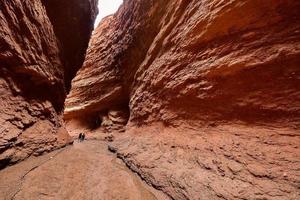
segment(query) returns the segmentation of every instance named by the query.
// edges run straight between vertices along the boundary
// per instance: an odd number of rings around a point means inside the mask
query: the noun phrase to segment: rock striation
[[[299,199],[300,167],[300,38],[300,2],[296,0],[233,0],[229,1],[215,0],[211,1],[205,0],[141,0],[133,1],[125,0],[117,13],[104,19],[93,34],[84,63],[72,83],[72,89],[66,100],[65,118],[69,120],[81,116],[94,116],[118,107],[129,108],[130,115],[125,133],[117,134],[111,147],[126,164],[150,184],[163,191],[173,199]]]
[[[42,0],[31,1],[16,0],[12,1],[0,1],[0,111],[0,168],[23,159],[32,154],[37,155],[65,145],[72,141],[63,125],[62,116],[66,94],[69,88],[71,78],[75,75],[78,68],[82,63],[97,11],[96,0],[85,1],[77,0],[77,5],[72,1],[66,1],[58,5],[57,1]],[[70,31],[78,32],[70,35]]]
[[[236,1],[224,2],[188,1],[172,2],[166,1],[148,2],[140,1],[136,2],[126,1],[116,14],[103,20],[94,33],[83,68],[79,72],[73,81],[73,88],[66,102],[65,117],[84,112],[101,111],[120,104],[130,105],[131,115],[131,121],[145,121],[149,122],[161,120],[168,123],[174,119],[199,119],[204,120],[217,119],[221,120],[225,119],[232,120],[236,119],[248,121],[289,119],[296,122],[299,117],[299,88],[298,84],[299,66],[299,28],[298,24],[299,16],[299,3],[295,1],[279,1],[269,0],[262,3],[258,1]]]

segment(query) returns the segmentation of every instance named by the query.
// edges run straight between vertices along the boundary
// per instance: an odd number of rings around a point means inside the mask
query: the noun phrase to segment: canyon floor
[[[121,199],[134,200],[143,199],[148,200],[163,199],[167,199],[161,192],[154,189],[145,183],[135,174],[126,167],[121,160],[117,158],[114,154],[108,151],[108,147],[105,142],[98,140],[88,140],[81,143],[76,142],[71,146],[59,150],[39,157],[32,157],[23,162],[0,171],[0,199],[6,200],[11,199],[80,199],[101,199],[105,200],[114,199]]]
[[[91,130],[75,128],[68,124],[70,135],[75,138],[79,132],[86,132],[87,140],[81,143],[76,142],[72,145],[39,157],[32,157],[20,163],[0,171],[0,200],[17,199],[73,199],[118,200],[187,199],[195,200],[202,199],[220,200],[225,199],[249,199],[298,200],[300,196],[299,189],[299,132],[292,128],[284,128],[259,126],[231,125],[209,126],[205,128],[184,129],[174,128],[164,128],[157,124],[152,127],[129,128],[125,130],[109,133],[101,129]]]

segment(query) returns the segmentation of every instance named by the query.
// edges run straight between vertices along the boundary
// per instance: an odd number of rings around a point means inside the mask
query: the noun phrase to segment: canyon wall
[[[295,123],[299,117],[299,32],[298,19],[299,3],[295,1],[274,1],[270,0],[262,2],[254,1],[232,1],[228,2],[218,1],[209,2],[205,1],[187,1],[171,2],[167,1],[147,2],[139,1],[135,2],[127,1],[114,16],[106,17],[96,30],[92,39],[84,65],[73,81],[74,88],[67,99],[65,117],[70,116],[74,113],[100,111],[119,104],[129,104],[131,113],[131,122],[149,122],[162,120],[166,123],[172,123],[174,119],[229,120],[241,120],[254,122],[270,120],[277,121],[289,119]]]
[[[125,0],[117,13],[104,19],[93,34],[85,61],[72,83],[72,89],[66,100],[65,119],[93,116],[116,109],[129,110],[130,114],[125,133],[115,134],[115,140],[110,148],[147,182],[175,199],[300,199],[299,189],[300,179],[299,169],[300,165],[300,36],[300,2],[296,0],[232,0],[228,1],[218,0],[141,0],[133,1]]]
[[[0,1],[0,111],[0,168],[28,157],[32,154],[36,155],[64,146],[72,141],[63,125],[62,116],[66,94],[70,87],[71,80],[83,62],[84,56],[93,27],[93,23],[97,13],[96,0],[76,0],[72,1],[40,0],[31,1],[17,0]]]

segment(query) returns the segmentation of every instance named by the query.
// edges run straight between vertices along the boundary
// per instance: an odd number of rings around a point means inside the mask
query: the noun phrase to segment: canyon
[[[0,86],[0,110],[0,169],[21,161],[31,156],[35,156],[61,148],[71,157],[80,148],[88,157],[80,153],[79,158],[92,165],[88,170],[95,171],[95,175],[79,174],[83,176],[93,176],[92,185],[101,181],[97,176],[101,176],[106,185],[110,177],[116,181],[115,187],[120,189],[108,191],[125,196],[102,196],[109,199],[144,199],[139,196],[125,198],[127,194],[114,174],[125,174],[114,170],[104,173],[96,172],[101,169],[116,168],[109,160],[115,158],[142,179],[155,193],[164,194],[153,199],[295,199],[300,199],[300,2],[296,0],[177,0],[125,0],[117,12],[103,19],[91,35],[97,11],[96,0],[78,0],[61,2],[57,0],[27,1],[16,0],[0,2]],[[60,169],[64,159],[56,159],[44,169],[38,168],[33,175],[38,180],[45,175],[42,170]],[[86,133],[88,142],[69,146],[81,131]],[[30,192],[29,185],[41,183],[37,181],[32,183],[27,179],[19,196],[20,200],[26,198],[26,188]],[[85,190],[88,199],[101,199],[102,195],[93,189]],[[8,172],[29,161],[25,161],[0,171],[0,177],[5,177]],[[146,189],[136,188],[125,182],[124,187],[133,187],[132,193]],[[78,166],[77,171],[87,170],[85,164]],[[61,179],[59,172],[53,180]],[[68,194],[65,198],[76,198]],[[101,185],[95,189],[101,190]]]
[[[66,130],[62,118],[65,98],[70,88],[71,80],[83,63],[85,53],[93,27],[93,23],[97,13],[97,0],[77,0],[73,2],[67,1],[63,3],[58,0],[42,0],[33,1],[14,0],[12,1],[0,1],[0,86],[0,108],[1,112],[0,119],[0,169],[9,164],[18,162],[32,155],[38,155],[64,146],[73,142]],[[74,32],[70,37],[70,31]]]

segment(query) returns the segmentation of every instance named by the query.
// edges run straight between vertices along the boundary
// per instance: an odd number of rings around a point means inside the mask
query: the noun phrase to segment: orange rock
[[[114,148],[127,165],[149,183],[165,192],[174,199],[299,199],[299,191],[299,153],[300,102],[300,2],[296,0],[233,0],[229,1],[211,0],[155,0],[126,1],[116,14],[103,20],[93,34],[84,64],[73,81],[73,87],[66,101],[65,119],[72,118],[79,115],[92,115],[110,110],[117,106],[129,107],[130,117],[125,133],[115,134]]]
[[[71,140],[64,128],[62,120],[62,115],[66,94],[69,88],[70,82],[78,69],[82,64],[84,55],[93,26],[93,22],[97,11],[95,0],[76,0],[77,3],[63,2],[56,0],[51,1],[43,0],[28,1],[14,0],[14,1],[0,1],[0,168],[23,159],[32,154],[40,154],[69,144]],[[77,20],[73,21],[75,16]]]
[[[66,101],[65,118],[71,118],[77,115],[92,113],[107,110],[117,105],[130,106],[130,123],[147,123],[161,120],[168,124],[174,124],[176,120],[200,120],[204,122],[212,120],[240,120],[250,122],[278,122],[287,121],[298,124],[300,115],[299,52],[300,38],[299,29],[299,2],[294,0],[286,1],[269,0],[265,1],[231,1],[227,2],[211,1],[156,1],[152,3],[140,0],[136,2],[125,2],[116,14],[105,18],[93,34],[84,64],[73,81],[73,88]]]

